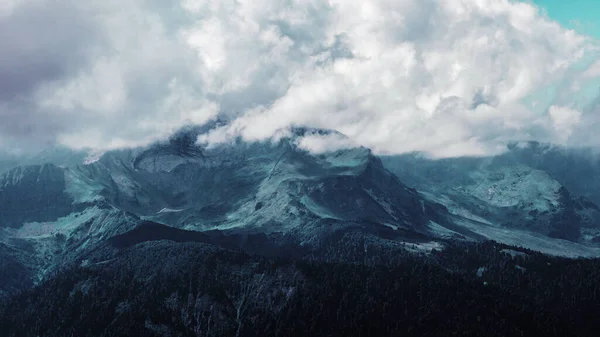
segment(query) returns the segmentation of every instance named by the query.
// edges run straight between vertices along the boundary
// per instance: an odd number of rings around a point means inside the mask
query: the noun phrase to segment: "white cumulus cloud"
[[[5,3],[0,8],[0,119],[0,143],[39,146],[53,142],[76,148],[106,149],[142,145],[164,137],[186,124],[200,124],[218,116],[231,120],[229,124],[202,138],[203,143],[225,142],[239,136],[247,140],[261,140],[284,134],[292,126],[334,129],[348,136],[352,143],[368,147],[381,154],[423,150],[436,157],[491,154],[501,151],[507,141],[532,140],[574,144],[600,144],[600,140],[584,128],[598,114],[594,104],[597,93],[583,95],[600,75],[593,59],[583,68],[581,64],[595,47],[595,42],[550,20],[532,3],[506,0],[286,0],[185,0],[167,5],[157,0],[107,1],[92,0],[75,5],[67,0],[27,0]],[[345,146],[341,140],[306,138],[301,145],[314,152],[329,150],[329,145]],[[34,48],[25,48],[19,37],[29,40]],[[581,97],[577,103],[568,102],[574,96]],[[1,32],[12,31],[10,38]],[[53,26],[58,19],[65,24]]]
[[[300,148],[315,154],[319,154],[338,151],[344,149],[353,148],[357,146],[357,144],[347,137],[338,133],[318,134],[320,133],[310,133],[297,139],[297,146]]]
[[[557,138],[562,140],[562,142],[566,141],[571,134],[573,130],[573,128],[579,124],[581,120],[581,112],[567,107],[553,106],[549,107],[549,113],[554,127],[557,132]]]

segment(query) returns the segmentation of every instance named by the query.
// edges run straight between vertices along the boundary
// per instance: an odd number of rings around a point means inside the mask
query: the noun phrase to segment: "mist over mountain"
[[[0,0],[0,337],[146,336],[150,337],[381,336],[597,336],[600,329],[600,135],[600,31],[593,20],[597,1],[515,0],[310,0],[292,1]]]
[[[596,181],[600,167],[600,162],[591,149],[571,149],[532,142],[511,144],[507,151],[500,155],[487,157],[455,158],[436,160],[429,159],[420,153],[383,157],[384,166],[404,181],[459,212],[466,211],[486,222],[506,228],[524,229],[572,241],[595,241],[600,219]]]
[[[246,334],[273,333],[273,327],[251,315],[288,325],[282,315],[297,312],[295,301],[320,295],[314,282],[323,282],[350,294],[358,291],[355,284],[339,283],[338,274],[329,274],[330,264],[359,264],[376,275],[378,268],[393,268],[392,274],[423,265],[427,269],[414,280],[435,277],[440,284],[473,288],[461,296],[482,296],[476,285],[487,270],[497,270],[518,282],[548,261],[572,268],[571,263],[551,256],[596,257],[600,252],[600,209],[586,184],[572,177],[580,171],[556,167],[567,155],[577,159],[578,154],[548,150],[539,145],[516,147],[496,157],[431,160],[417,154],[380,158],[364,147],[349,147],[314,154],[302,147],[303,138],[330,136],[334,131],[296,128],[277,140],[254,142],[239,140],[206,146],[197,139],[219,125],[211,124],[200,127],[186,127],[167,139],[144,147],[109,151],[91,160],[86,152],[45,151],[48,163],[11,167],[0,174],[0,292],[2,324],[15,337],[27,320],[37,320],[37,328],[25,328],[26,336],[46,332],[48,336],[61,335],[70,328],[83,334],[104,336],[105,331],[132,331],[143,326],[143,335],[160,336],[196,333],[202,335],[227,335],[240,330]],[[43,310],[49,306],[86,312],[89,305],[106,305],[102,319],[91,321],[86,318],[74,320],[68,312],[36,317],[8,315],[11,311]],[[195,301],[183,303],[180,295],[166,295],[191,276]],[[492,296],[501,296],[512,288],[499,284],[499,273],[484,282],[498,288]],[[453,259],[472,259],[472,248],[487,258],[457,268]],[[267,272],[248,269],[257,257],[262,263],[282,265]],[[170,310],[181,310],[182,320],[164,320],[158,317]],[[516,327],[514,331],[541,331],[542,320],[533,325]],[[244,296],[254,296],[246,318],[237,313],[248,299]],[[142,320],[142,306],[159,310]],[[209,273],[209,278],[196,284],[194,273]],[[289,261],[312,261],[307,267],[292,267]],[[445,303],[436,291],[428,293],[432,302]],[[212,258],[222,259],[220,272],[213,270]],[[384,323],[379,331],[405,331]],[[360,271],[348,266],[347,272],[360,281]],[[445,270],[454,270],[463,276],[448,279]],[[547,311],[543,319],[553,320],[560,313]],[[212,289],[213,276],[227,281]],[[195,266],[181,276],[176,269],[186,269],[189,262]],[[115,329],[91,328],[96,325],[113,324]],[[157,267],[161,274],[152,274],[145,264]],[[540,277],[539,282],[551,282],[554,276]],[[595,170],[593,161],[580,170]],[[163,293],[151,299],[146,291]],[[117,291],[108,298],[98,292]],[[380,289],[384,292],[392,291],[391,283]],[[115,279],[113,286],[98,281]],[[526,304],[527,313],[539,308]],[[59,296],[41,297],[40,291]],[[438,314],[452,317],[445,308]],[[141,302],[132,301],[130,290]],[[314,330],[324,332],[322,322]],[[142,279],[154,280],[143,286]],[[424,320],[423,311],[414,312]],[[251,288],[237,288],[246,283]],[[266,302],[257,301],[267,295]]]

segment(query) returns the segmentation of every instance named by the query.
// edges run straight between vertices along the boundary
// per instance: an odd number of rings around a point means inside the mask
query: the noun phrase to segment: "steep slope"
[[[600,226],[600,208],[585,197],[575,196],[548,172],[536,169],[515,161],[510,153],[501,156],[488,158],[463,158],[436,160],[430,160],[415,154],[382,158],[386,167],[405,181],[414,185],[432,199],[447,205],[454,213],[463,215],[470,219],[504,228],[525,230],[556,238],[590,243]]]
[[[64,262],[69,262],[65,254],[73,254],[83,251],[89,246],[134,228],[139,221],[136,216],[117,209],[109,204],[100,194],[101,186],[69,169],[58,167],[52,164],[20,166],[6,172],[0,176],[0,259],[4,261],[1,267],[8,269],[6,277],[0,278],[0,296],[13,293],[42,279],[45,274]]]
[[[314,223],[325,219],[340,223],[369,223],[424,231],[429,220],[441,217],[443,208],[426,201],[383,168],[379,159],[363,148],[350,149],[314,156],[298,148],[295,144],[296,138],[303,135],[304,130],[297,130],[297,135],[272,143],[243,143],[227,144],[208,149],[201,148],[189,140],[196,139],[188,134],[181,135],[181,139],[154,145],[149,148],[107,153],[98,162],[76,168],[77,173],[103,186],[100,194],[116,207],[146,219],[189,230],[231,229],[266,232],[294,232],[299,234]]]
[[[72,201],[65,191],[66,183],[63,170],[51,164],[34,166],[18,167],[0,175],[0,227],[16,227],[25,222],[38,221],[51,221],[70,213]]]
[[[416,335],[462,333],[476,325],[478,335],[566,335],[566,331],[598,331],[586,307],[597,306],[597,261],[553,258],[527,250],[491,242],[477,243],[467,241],[491,239],[556,255],[600,257],[600,247],[594,245],[600,209],[585,197],[577,197],[549,172],[503,157],[430,161],[415,155],[380,159],[363,147],[312,155],[299,147],[301,137],[324,130],[294,129],[291,136],[271,142],[248,143],[240,141],[205,148],[196,143],[197,136],[209,129],[191,127],[178,132],[169,140],[141,148],[108,152],[93,163],[58,166],[51,164],[15,167],[0,176],[0,330],[9,336],[30,335],[178,335],[279,335],[286,331],[301,331],[298,326],[310,326],[315,335],[396,335],[408,331]],[[566,305],[556,306],[557,297]]]
[[[448,215],[444,207],[425,200],[413,189],[407,187],[385,169],[379,159],[363,148],[348,149],[315,156],[299,148],[296,141],[310,130],[296,130],[294,135],[276,142],[246,143],[241,141],[205,149],[194,143],[199,130],[193,128],[180,132],[168,141],[143,148],[108,152],[93,164],[59,167],[51,164],[17,167],[5,173],[0,180],[0,240],[12,253],[21,251],[22,255],[32,257],[22,266],[32,273],[23,273],[34,283],[62,264],[73,260],[98,244],[127,232],[132,233],[129,240],[181,240],[182,236],[205,238],[190,231],[211,233],[207,242],[230,248],[237,247],[263,253],[272,250],[282,252],[283,247],[292,247],[303,254],[307,254],[350,233],[367,237],[376,245],[398,244],[397,241],[428,242],[429,223],[446,224]],[[131,230],[144,223],[163,224],[183,231],[173,231],[161,225],[144,227],[136,232]]]
[[[4,173],[4,172],[9,170],[14,167],[19,166],[19,161],[13,157],[2,154],[0,154],[0,173]]]
[[[517,143],[509,145],[509,150],[497,159],[509,163],[513,162],[523,164],[548,173],[574,194],[588,199],[594,203],[600,206],[600,153],[597,149],[589,148],[569,148],[569,149],[554,145],[535,142],[529,142],[525,143]]]
[[[592,203],[572,195],[548,174],[524,165],[507,165],[483,159],[461,159],[443,162],[429,162],[417,157],[395,159],[385,158],[383,162],[402,178],[389,172],[380,159],[364,148],[355,148],[314,155],[298,147],[299,139],[313,132],[328,132],[295,128],[291,136],[272,142],[248,143],[241,141],[205,148],[196,144],[197,136],[210,128],[186,128],[167,141],[142,148],[111,151],[92,163],[61,167],[50,164],[18,167],[5,172],[0,179],[0,241],[6,248],[0,254],[29,271],[21,273],[34,283],[64,262],[71,261],[106,240],[128,233],[127,242],[194,239],[229,248],[240,248],[263,254],[304,255],[319,254],[331,244],[349,238],[370,247],[387,245],[417,252],[425,252],[445,246],[439,240],[451,238],[478,240],[492,239],[534,248],[556,255],[583,256],[598,256],[598,249],[559,240],[578,241],[583,230],[583,242],[592,244],[596,234],[598,208]],[[405,180],[418,187],[422,193],[400,181]],[[132,231],[142,224],[157,224]]]
[[[9,170],[13,169],[20,166],[29,166],[49,164],[49,163],[60,167],[72,167],[87,161],[95,155],[99,154],[95,151],[85,150],[74,150],[61,146],[53,146],[44,149],[38,152],[14,153],[8,153],[0,148],[0,173],[4,173]]]

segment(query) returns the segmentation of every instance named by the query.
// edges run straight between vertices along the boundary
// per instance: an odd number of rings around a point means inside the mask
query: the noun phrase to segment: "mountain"
[[[598,328],[581,308],[595,306],[598,281],[598,259],[566,259],[552,256],[593,257],[600,255],[599,213],[593,190],[571,175],[594,171],[593,163],[582,172],[555,168],[560,152],[543,150],[534,162],[521,145],[498,157],[431,160],[417,154],[380,158],[361,146],[314,155],[299,147],[301,138],[335,131],[295,128],[289,136],[274,141],[248,143],[241,140],[205,147],[196,143],[198,136],[219,125],[184,128],[168,139],[145,147],[111,151],[93,159],[82,152],[52,151],[0,172],[0,329],[8,336],[66,335],[215,336],[322,335],[448,335],[563,335],[577,331],[584,336]],[[552,309],[556,299],[569,304]]]
[[[276,142],[248,143],[240,141],[207,149],[195,144],[195,140],[202,129],[190,128],[179,133],[169,140],[143,148],[107,152],[93,163],[60,167],[53,164],[21,166],[8,170],[0,176],[0,241],[10,249],[18,249],[18,245],[30,247],[24,254],[31,257],[33,264],[22,263],[22,267],[33,272],[29,274],[33,282],[79,256],[99,243],[129,232],[129,241],[142,242],[148,237],[158,240],[184,236],[194,237],[193,232],[220,233],[207,242],[230,248],[241,247],[256,247],[258,242],[269,249],[254,249],[263,253],[272,250],[282,251],[280,247],[293,247],[307,254],[349,233],[358,233],[381,245],[432,241],[430,223],[452,226],[447,217],[448,213],[444,207],[426,200],[385,169],[380,160],[365,148],[346,149],[316,156],[299,148],[296,141],[312,130],[296,129],[293,136]],[[140,227],[145,223],[159,224],[184,231],[180,234],[157,227]],[[256,240],[253,245],[246,240]]]
[[[596,198],[594,193],[586,193],[588,185],[593,185],[594,176],[591,172],[593,166],[582,153],[554,150],[548,151],[549,147],[545,148],[538,144],[532,144],[528,146],[511,146],[509,151],[499,156],[479,158],[456,158],[436,160],[429,159],[420,154],[410,154],[398,156],[387,156],[382,158],[385,166],[402,180],[420,190],[428,199],[437,201],[447,206],[452,212],[498,228],[523,230],[554,238],[594,245],[600,232],[600,208],[595,202]],[[579,162],[588,162],[586,170],[588,174],[582,174],[577,167]],[[561,160],[557,158],[561,152],[563,156]]]
[[[100,152],[87,150],[75,150],[61,146],[56,146],[52,147],[46,148],[38,152],[28,152],[17,154],[0,152],[0,174],[19,166],[27,166],[48,164],[50,163],[60,167],[74,166],[88,161],[100,154]]]
[[[591,148],[566,148],[558,146],[536,142],[529,142],[525,143],[514,143],[509,146],[509,151],[499,158],[509,163],[520,163],[546,172],[559,181],[571,192],[574,194],[588,199],[595,204],[600,205],[600,154],[597,149]]]
[[[55,220],[70,213],[72,209],[72,200],[66,191],[67,184],[63,170],[51,164],[34,166],[18,167],[0,175],[0,223],[5,227],[17,227],[26,222],[42,222]]]
[[[197,137],[217,125],[184,128],[169,139],[146,147],[106,152],[97,161],[66,165],[63,159],[79,157],[60,151],[50,151],[63,165],[46,164],[15,167],[0,174],[0,240],[13,255],[26,245],[22,267],[29,271],[31,281],[36,282],[67,261],[73,260],[95,245],[128,232],[133,242],[144,242],[134,236],[151,237],[156,240],[185,236],[194,237],[193,233],[220,233],[202,242],[233,248],[243,246],[256,252],[284,254],[282,247],[295,247],[294,256],[313,254],[332,242],[354,236],[381,246],[404,245],[405,249],[421,252],[445,246],[444,240],[492,240],[536,249],[546,253],[569,256],[596,256],[600,251],[597,247],[600,209],[585,196],[575,196],[547,172],[504,158],[467,158],[432,161],[413,155],[379,158],[366,149],[358,147],[314,155],[300,148],[297,141],[304,136],[332,131],[296,128],[290,136],[277,141],[248,143],[240,140],[206,148],[196,144]],[[177,234],[155,227],[133,230],[146,222],[181,230],[188,234]]]
[[[50,164],[17,167],[0,174],[0,257],[8,263],[0,265],[0,297],[16,292],[37,282],[68,259],[68,255],[83,251],[89,246],[134,228],[140,220],[137,216],[117,209],[105,201],[98,193],[102,189],[99,185],[68,168],[63,168]],[[17,277],[22,281],[15,284],[10,280]]]

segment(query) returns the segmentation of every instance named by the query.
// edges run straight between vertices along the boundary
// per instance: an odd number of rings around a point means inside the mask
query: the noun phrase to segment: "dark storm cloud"
[[[21,1],[7,13],[0,13],[0,136],[23,145],[27,143],[35,144],[52,142],[54,136],[64,128],[65,122],[59,115],[52,115],[37,108],[33,92],[42,85],[67,78],[85,66],[90,52],[101,40],[93,15],[70,1]]]
[[[115,0],[93,0],[82,2],[66,0],[24,0],[7,7],[0,5],[0,146],[38,147],[58,142],[74,133],[78,133],[88,140],[94,132],[97,137],[96,143],[107,143],[110,139],[129,135],[133,138],[143,138],[148,130],[136,135],[123,127],[153,120],[144,116],[164,107],[164,101],[170,99],[171,105],[194,106],[190,102],[179,103],[180,93],[173,94],[170,84],[177,77],[178,88],[198,85],[190,83],[190,65],[187,53],[178,42],[176,24],[164,17],[180,17],[183,10],[170,10],[153,2],[133,0],[122,3]]]
[[[56,80],[68,75],[74,70],[81,67],[90,46],[97,42],[98,36],[93,18],[70,1],[62,1],[42,2],[34,1],[18,6],[10,15],[0,16],[0,100],[5,101],[29,94],[34,88],[44,82]]]

